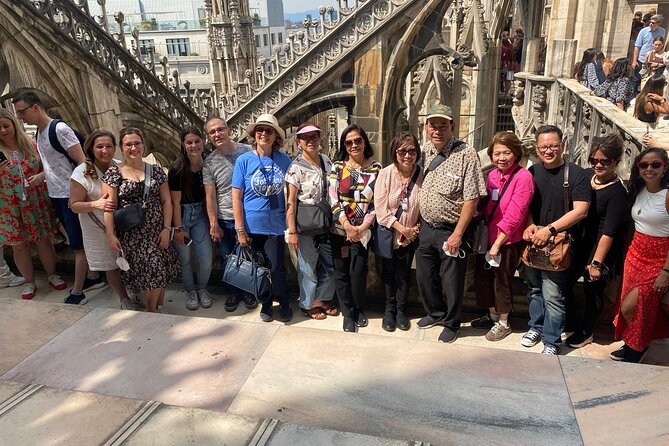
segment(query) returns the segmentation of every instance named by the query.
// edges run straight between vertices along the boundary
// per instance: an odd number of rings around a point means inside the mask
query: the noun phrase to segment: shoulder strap
[[[93,212],[87,212],[88,215],[99,228],[106,232],[106,228],[105,226]]]
[[[425,177],[430,172],[435,170],[443,161],[445,161],[446,157],[443,153],[442,149],[435,157],[425,171]],[[456,140],[452,145],[452,149],[455,149],[461,145],[465,144],[465,142],[460,140]]]
[[[325,164],[322,155],[319,154],[319,159],[321,168],[323,173],[322,178],[322,183],[323,189],[321,195],[321,196],[323,200],[327,198],[327,190],[328,186],[327,177],[327,173],[325,168]]]
[[[62,145],[58,139],[56,131],[57,123],[65,122],[59,119],[53,119],[49,125],[48,132],[48,137],[50,144],[54,149],[65,157],[70,163],[74,168],[77,164],[67,151]]]
[[[563,189],[563,198],[564,214],[566,214],[569,210],[569,161],[566,161],[565,164],[564,176]]]
[[[150,188],[151,174],[152,168],[150,164],[145,162],[144,164],[145,168],[145,174],[144,189],[143,200],[145,201],[147,198],[150,192]]]
[[[416,165],[416,170],[412,176],[408,184],[405,198],[408,202],[409,197],[421,171],[420,165]],[[397,210],[395,216],[398,221],[403,211],[401,204]]]
[[[489,216],[486,220],[486,222],[490,220],[495,213],[498,208],[502,198],[513,177],[521,168],[522,167],[518,164],[514,170],[509,177],[509,178],[499,193],[498,198]]]

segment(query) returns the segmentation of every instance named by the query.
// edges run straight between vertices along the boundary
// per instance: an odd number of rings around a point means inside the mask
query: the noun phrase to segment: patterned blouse
[[[364,223],[372,224],[375,218],[374,205],[373,201],[375,181],[382,167],[380,163],[375,161],[366,168],[354,169],[345,161],[335,161],[329,176],[329,194],[335,225],[335,231],[340,234],[345,232],[338,221],[342,214],[346,216],[352,225],[358,226]]]
[[[615,104],[619,102],[623,102],[623,108],[627,108],[631,99],[632,93],[632,88],[631,79],[624,77],[620,77],[611,82],[608,79],[594,90],[597,96],[603,97]]]
[[[298,189],[298,201],[312,205],[321,201],[323,185],[323,179],[324,171],[319,167],[317,168],[302,158],[301,153],[293,161],[289,167],[284,180]],[[324,163],[325,171],[329,173],[332,167],[332,163],[326,155],[319,154]]]
[[[397,221],[396,213],[406,196],[408,182],[403,184],[397,168],[393,163],[381,170],[377,178],[375,189],[374,201],[377,223],[389,228]],[[419,174],[416,182],[406,203],[406,207],[400,216],[399,223],[406,227],[413,227],[418,223],[419,215],[419,206],[418,199],[421,183],[422,185],[422,174]],[[395,229],[393,240],[393,248],[400,246],[398,239],[399,235]],[[412,179],[416,168],[416,166],[410,175]]]
[[[580,78],[580,83],[585,86],[586,86],[592,90],[595,90],[600,84],[597,74],[595,64],[591,62],[587,64],[585,68],[581,80]]]

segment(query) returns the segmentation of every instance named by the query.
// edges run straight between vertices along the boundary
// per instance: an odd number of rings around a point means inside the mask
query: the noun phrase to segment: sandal
[[[327,317],[320,307],[316,307],[309,310],[301,309],[301,310],[306,317],[317,320],[322,320],[326,318]]]
[[[338,313],[338,309],[334,306],[329,303],[324,303],[319,307],[323,312],[324,313],[329,316],[336,316]]]

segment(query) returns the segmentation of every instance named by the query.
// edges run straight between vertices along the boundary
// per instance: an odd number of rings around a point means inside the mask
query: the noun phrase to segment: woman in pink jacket
[[[508,317],[512,307],[512,297],[511,282],[517,268],[523,244],[522,236],[534,191],[532,175],[526,169],[519,165],[522,155],[521,142],[513,132],[497,132],[488,146],[488,154],[496,168],[491,171],[486,182],[488,200],[482,214],[488,225],[488,233],[490,249],[486,257],[489,261],[480,256],[477,260],[475,292],[478,306],[489,308],[488,314],[471,322],[474,328],[490,328],[485,338],[490,341],[499,341],[511,333]]]

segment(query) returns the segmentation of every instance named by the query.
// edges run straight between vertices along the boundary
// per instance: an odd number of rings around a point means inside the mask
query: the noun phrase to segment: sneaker
[[[16,287],[22,285],[26,283],[26,280],[21,276],[17,276],[13,274],[11,274],[11,278],[6,282],[0,283],[0,288],[12,287]]]
[[[581,332],[575,332],[570,336],[566,339],[565,343],[570,347],[575,348],[580,348],[588,344],[593,342],[593,334],[588,334]]]
[[[261,321],[266,322],[271,322],[273,319],[273,306],[271,301],[268,302],[263,304],[261,309],[260,316]]]
[[[521,344],[525,347],[532,347],[539,343],[541,340],[542,335],[537,330],[531,329],[525,333],[521,339]]]
[[[458,330],[452,330],[452,329],[448,327],[444,327],[442,333],[439,335],[438,340],[442,342],[449,343],[450,343],[454,342],[457,338],[458,334]]]
[[[442,321],[435,320],[432,316],[428,315],[418,320],[417,325],[419,329],[423,329],[430,328],[437,325],[443,325]]]
[[[197,310],[199,307],[198,293],[195,291],[189,291],[187,292],[186,303],[186,308],[189,310]]]
[[[71,293],[68,297],[64,299],[64,303],[69,304],[79,305],[80,304],[84,305],[88,301],[84,293],[78,294],[76,295]]]
[[[134,308],[132,303],[130,299],[128,298],[123,298],[120,302],[120,308],[123,310],[133,310]]]
[[[486,340],[491,341],[499,341],[503,339],[507,336],[513,332],[510,326],[505,327],[499,323],[495,323],[491,329],[487,332],[485,336]]]
[[[249,310],[254,309],[258,306],[258,301],[254,296],[249,293],[245,293],[242,295],[242,299],[246,308]]]
[[[66,282],[58,275],[55,274],[53,275],[48,276],[48,281],[51,286],[55,289],[58,290],[62,290],[66,288],[67,286]]]
[[[23,289],[21,296],[22,299],[27,300],[31,300],[35,297],[36,287],[35,283],[28,282],[30,283],[26,283]]]
[[[233,295],[228,297],[228,298],[224,304],[224,310],[228,312],[232,312],[236,310],[241,300],[240,296]]]
[[[548,344],[544,344],[544,347],[542,351],[542,354],[551,355],[558,355],[559,351],[559,348],[555,346]]]
[[[625,356],[626,345],[624,343],[619,349],[610,353],[610,358],[615,361],[623,361],[623,360]]]
[[[485,314],[484,316],[478,318],[471,321],[471,327],[478,329],[491,329],[495,326],[495,322],[490,318],[489,314]]]
[[[197,297],[199,301],[200,306],[204,308],[210,308],[212,305],[212,301],[211,297],[209,293],[206,289],[199,289],[201,290],[197,290]]]
[[[103,288],[106,284],[101,275],[100,275],[96,278],[92,279],[86,276],[82,289],[84,292],[96,289]]]

